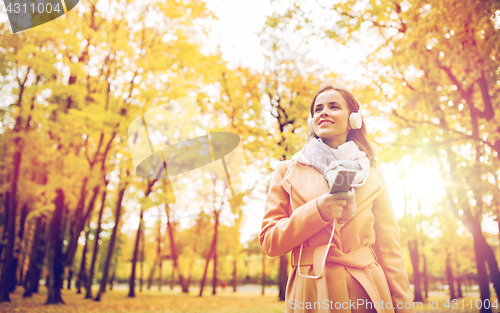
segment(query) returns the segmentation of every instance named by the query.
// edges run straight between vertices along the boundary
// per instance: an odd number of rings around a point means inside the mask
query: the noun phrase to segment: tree
[[[119,187],[118,198],[116,203],[115,218],[115,222],[110,240],[108,251],[104,267],[103,274],[101,281],[100,288],[96,297],[94,300],[99,302],[105,290],[108,279],[109,272],[111,261],[113,254],[119,227],[120,221],[121,216],[122,202],[126,188],[128,184],[129,177],[129,171],[127,170],[124,176],[121,181],[121,186]]]
[[[63,257],[61,235],[60,237],[61,227],[65,204],[64,203],[64,192],[60,189],[56,189],[57,196],[54,202],[55,208],[50,227],[49,247],[48,251],[49,269],[48,296],[46,304],[64,303],[61,297],[62,278],[63,266]]]
[[[161,214],[159,214],[157,223],[158,227],[157,232],[157,249],[158,269],[158,291],[161,291],[161,288],[163,284],[162,277],[163,273],[162,269],[163,259],[162,248],[161,250],[162,244],[162,229]],[[159,209],[158,207],[159,213],[161,213],[160,207]]]
[[[36,218],[35,230],[31,247],[31,251],[28,270],[26,275],[25,284],[25,291],[22,297],[31,297],[33,292],[37,292],[38,288],[38,283],[45,253],[45,232],[46,217],[42,215]]]
[[[98,218],[97,225],[94,235],[94,243],[92,257],[90,265],[88,274],[86,275],[85,286],[86,293],[85,294],[85,299],[92,299],[92,282],[94,275],[95,267],[95,263],[96,263],[99,245],[99,239],[101,231],[101,227],[102,217],[105,206],[107,191],[105,187],[101,197],[101,206],[99,212]],[[109,182],[110,181],[106,181],[106,187]]]
[[[83,248],[82,255],[80,262],[80,271],[79,269],[76,285],[77,289],[77,293],[80,294],[81,292],[81,288],[82,282],[85,282],[86,278],[86,261],[87,249],[89,238],[90,229],[90,225],[88,225],[85,234],[85,243]]]
[[[139,245],[141,238],[140,238],[142,231],[142,224],[144,223],[143,218],[144,209],[141,204],[139,224],[136,237],[132,259],[132,270],[129,281],[129,292],[128,297],[135,297],[135,293],[136,267],[137,259],[138,257]],[[148,197],[152,190],[153,185],[156,183],[157,179],[152,180],[148,180],[146,189],[144,194],[144,198]],[[142,280],[141,283],[142,285]]]
[[[206,258],[204,272],[203,277],[200,283],[200,290],[199,295],[201,298],[207,274],[207,273],[210,260],[213,259],[212,294],[216,294],[217,270],[217,238],[220,212],[220,208],[217,208],[214,203],[213,213],[214,221],[214,229],[213,238]],[[214,195],[215,193],[215,184],[216,180],[214,177]],[[223,203],[218,206],[221,207]]]

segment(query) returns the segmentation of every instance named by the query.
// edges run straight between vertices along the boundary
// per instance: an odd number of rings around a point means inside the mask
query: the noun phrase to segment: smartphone
[[[353,181],[356,174],[356,172],[354,171],[340,170],[342,171],[339,171],[335,181],[333,185],[331,186],[330,193],[331,194],[339,192],[345,192],[349,191]]]

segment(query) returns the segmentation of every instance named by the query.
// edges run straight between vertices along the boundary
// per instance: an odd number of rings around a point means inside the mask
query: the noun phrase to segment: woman
[[[327,83],[318,89],[310,106],[309,131],[304,148],[293,156],[291,160],[281,161],[273,174],[265,205],[265,213],[260,234],[260,245],[267,255],[271,257],[282,255],[292,251],[291,261],[292,269],[289,275],[286,293],[286,312],[329,312],[414,313],[412,297],[399,240],[399,232],[383,176],[376,167],[374,153],[367,140],[365,127],[362,121],[359,102],[345,88]],[[331,194],[329,192],[339,170],[354,170],[356,174],[350,191]]]

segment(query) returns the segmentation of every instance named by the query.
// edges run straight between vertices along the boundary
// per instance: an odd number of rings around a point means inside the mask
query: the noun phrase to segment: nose
[[[328,116],[328,113],[326,109],[327,108],[323,108],[320,112],[320,117],[327,116]]]

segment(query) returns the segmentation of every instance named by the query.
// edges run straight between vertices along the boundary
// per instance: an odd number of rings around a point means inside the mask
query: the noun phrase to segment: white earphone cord
[[[306,278],[310,278],[317,279],[324,275],[323,274],[326,262],[327,256],[328,255],[332,240],[334,235],[336,223],[336,221],[334,218],[333,222],[333,226],[330,238],[325,253],[322,264],[322,267],[319,275],[317,276],[305,275],[301,274],[300,269],[300,263],[302,252],[303,246],[303,242],[301,245],[299,254],[298,267],[298,275]]]
[[[333,222],[333,226],[331,234],[325,254],[323,259],[322,266],[319,276],[315,276],[305,275],[300,272],[300,262],[302,253],[303,245],[304,243],[301,244],[299,255],[298,266],[298,274],[303,277],[316,279],[320,278],[323,274],[327,256],[328,255],[330,246],[334,235],[336,223],[336,219],[334,219]],[[293,165],[295,165],[298,161],[304,152],[306,148],[308,143],[306,143],[299,157],[294,161]],[[291,186],[289,190],[290,192],[290,198],[292,206],[293,208],[293,197],[292,193],[293,193]],[[284,175],[287,176],[289,170],[290,170],[291,166],[290,166],[287,171],[288,172]]]

